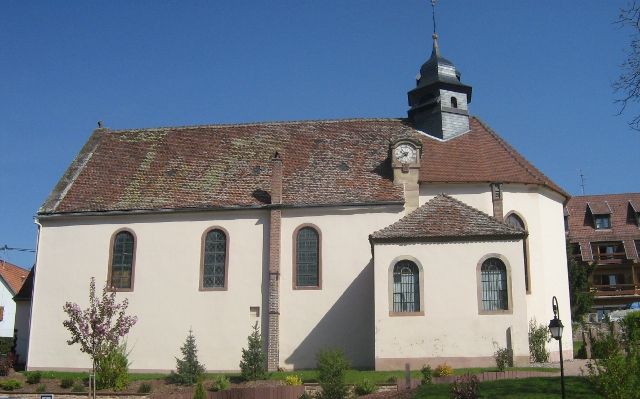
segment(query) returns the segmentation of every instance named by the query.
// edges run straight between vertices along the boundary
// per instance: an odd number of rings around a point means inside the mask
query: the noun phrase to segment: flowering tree
[[[70,332],[73,338],[67,341],[70,346],[78,342],[81,346],[80,350],[91,357],[94,373],[99,360],[117,347],[121,338],[125,336],[137,321],[137,316],[126,316],[125,312],[128,306],[128,302],[126,298],[120,305],[115,302],[115,292],[108,293],[106,284],[103,290],[102,298],[96,297],[95,286],[95,278],[91,277],[89,298],[90,302],[89,308],[83,310],[75,303],[67,302],[64,306],[64,311],[69,315],[69,320],[65,320],[63,324]]]

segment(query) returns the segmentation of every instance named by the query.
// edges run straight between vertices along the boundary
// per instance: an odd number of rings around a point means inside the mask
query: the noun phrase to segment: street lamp
[[[554,317],[550,322],[548,326],[552,337],[559,341],[560,362],[561,374],[562,398],[565,399],[565,386],[564,375],[563,358],[562,341],[563,325],[559,317],[559,311],[557,299],[554,295],[552,301],[552,305],[553,309]]]

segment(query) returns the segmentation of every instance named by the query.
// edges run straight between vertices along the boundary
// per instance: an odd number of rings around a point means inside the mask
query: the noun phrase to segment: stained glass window
[[[202,288],[217,288],[225,286],[226,250],[227,242],[225,233],[217,228],[208,232],[205,239],[204,258]]]
[[[133,262],[134,238],[132,233],[124,231],[117,234],[114,241],[111,271],[111,287],[125,289],[131,288],[131,282]]]

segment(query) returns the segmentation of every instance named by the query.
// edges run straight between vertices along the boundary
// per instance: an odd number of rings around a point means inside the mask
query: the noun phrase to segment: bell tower
[[[442,57],[437,40],[438,36],[435,32],[435,10],[434,13],[434,23],[433,48],[431,56],[428,61],[423,64],[416,79],[416,87],[408,93],[408,100],[409,104],[408,117],[416,129],[442,140],[447,140],[465,133],[469,130],[469,116],[468,105],[471,101],[472,87],[464,84],[460,80],[461,73],[457,70],[452,62]],[[434,7],[435,0],[431,0]]]

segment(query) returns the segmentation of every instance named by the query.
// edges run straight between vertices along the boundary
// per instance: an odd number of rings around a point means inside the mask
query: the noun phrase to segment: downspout
[[[37,266],[38,260],[39,249],[41,241],[41,237],[42,227],[43,227],[40,223],[38,218],[34,216],[34,222],[38,227],[38,231],[36,239],[35,261],[33,267],[32,274],[33,272],[33,283],[31,295],[31,299],[29,317],[29,324],[27,348],[27,356],[25,360],[25,370],[29,372],[29,364],[31,345],[30,346],[31,338],[31,323],[32,319],[35,294],[36,282],[36,278],[35,274]]]

